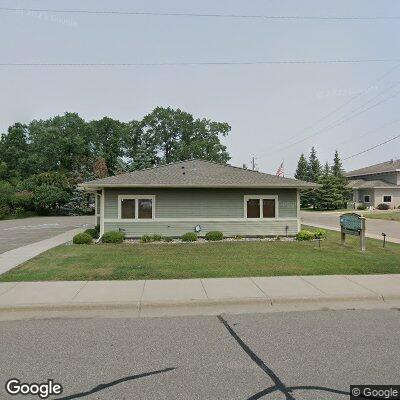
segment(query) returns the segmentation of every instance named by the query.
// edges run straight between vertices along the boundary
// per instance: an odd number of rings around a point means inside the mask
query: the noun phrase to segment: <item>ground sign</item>
[[[356,213],[348,213],[340,216],[340,220],[341,234],[342,244],[345,244],[345,235],[354,235],[360,237],[360,247],[363,252],[365,249],[365,218],[360,215]]]

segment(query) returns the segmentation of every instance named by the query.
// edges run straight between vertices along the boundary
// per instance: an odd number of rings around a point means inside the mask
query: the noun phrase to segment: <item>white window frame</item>
[[[279,217],[279,206],[278,195],[244,195],[244,219],[249,220],[271,220],[278,219]],[[260,211],[260,218],[248,218],[247,215],[247,201],[251,199],[256,199],[261,200],[259,201]],[[275,200],[275,217],[271,218],[264,218],[263,215],[263,202],[264,198],[266,200]]]
[[[370,203],[371,196],[369,195],[364,195],[363,198],[363,202],[366,203]],[[368,197],[368,201],[367,202],[366,197]]]
[[[137,195],[118,195],[118,220],[125,221],[145,221],[154,220],[155,218],[155,200],[156,196],[154,195],[139,194]],[[150,219],[143,219],[138,218],[139,216],[138,211],[138,206],[139,200],[145,200],[147,199],[151,199],[152,201],[152,218]],[[121,205],[122,201],[126,199],[134,199],[135,201],[135,218],[133,219],[122,218],[122,209]]]
[[[385,203],[391,204],[392,202],[392,195],[383,195],[382,198],[382,202]],[[390,197],[390,201],[384,201],[385,196],[386,197]]]

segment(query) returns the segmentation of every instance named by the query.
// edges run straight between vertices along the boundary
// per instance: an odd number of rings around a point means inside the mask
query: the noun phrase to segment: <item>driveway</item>
[[[302,224],[309,225],[329,229],[340,230],[339,216],[344,212],[319,212],[303,211],[300,213]],[[387,234],[387,239],[396,242],[400,243],[400,222],[386,220],[370,219],[366,219],[366,234],[371,237],[378,236],[381,238],[382,231]]]
[[[0,221],[0,254],[10,250],[49,238],[76,228],[94,225],[94,216],[55,216],[51,217],[36,217],[21,219]]]

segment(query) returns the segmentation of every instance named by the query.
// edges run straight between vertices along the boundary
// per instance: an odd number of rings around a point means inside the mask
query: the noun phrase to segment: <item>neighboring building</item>
[[[382,203],[388,204],[390,208],[397,208],[400,204],[400,160],[391,160],[386,162],[374,165],[349,172],[345,174],[349,181],[348,186],[353,189],[353,202],[357,204],[364,204],[367,206],[375,207]]]
[[[169,236],[178,236],[190,231],[197,231],[201,236],[210,231],[220,230],[227,236],[240,235],[247,236],[270,235],[294,235],[300,230],[299,201],[299,189],[304,188],[315,188],[316,184],[276,176],[246,169],[199,160],[191,160],[169,164],[87,182],[82,185],[83,189],[96,193],[96,217],[99,224],[101,234],[111,230],[123,230],[127,237],[139,237],[143,235],[156,233]]]

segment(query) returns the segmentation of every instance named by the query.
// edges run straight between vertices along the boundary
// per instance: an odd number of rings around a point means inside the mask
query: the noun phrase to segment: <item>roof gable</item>
[[[274,175],[249,170],[237,167],[201,160],[188,160],[135,171],[119,175],[113,176],[84,183],[82,186],[86,188],[117,187],[209,187],[291,187],[295,188],[302,187],[315,187],[318,185],[308,182],[300,181],[295,179],[279,177]]]

